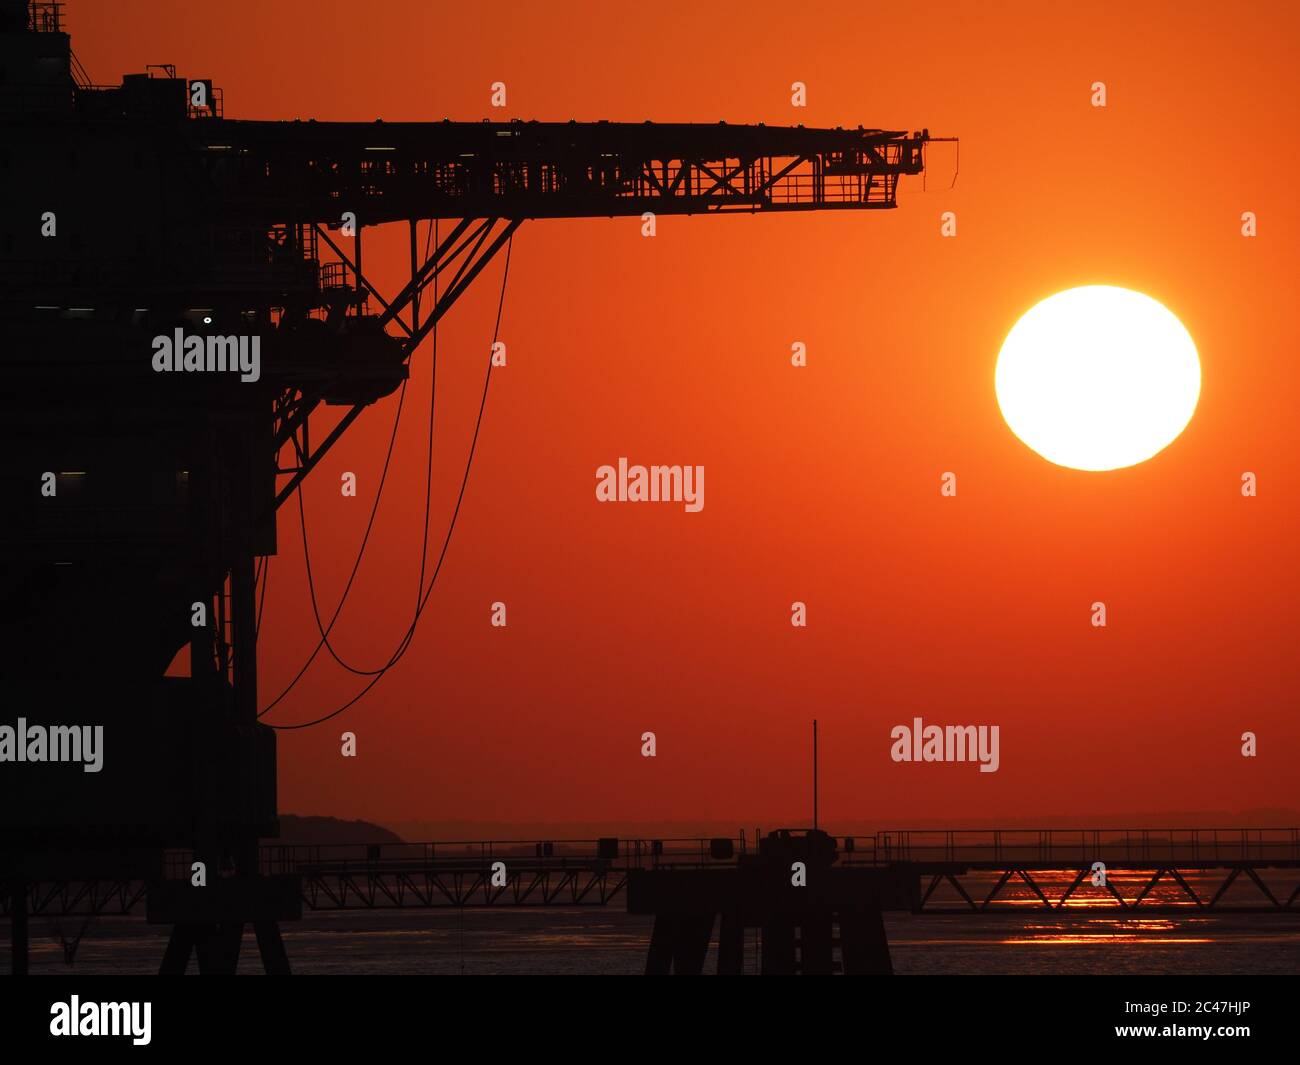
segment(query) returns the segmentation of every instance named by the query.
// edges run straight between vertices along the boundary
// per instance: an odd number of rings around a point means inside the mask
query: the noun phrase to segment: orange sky
[[[325,727],[280,735],[281,809],[387,821],[787,821],[807,815],[807,722],[822,722],[823,820],[902,821],[1294,806],[1297,474],[1292,459],[1299,380],[1293,289],[1298,248],[1296,6],[1279,2],[1234,15],[1211,3],[1045,5],[751,5],[743,19],[672,3],[647,13],[593,3],[551,25],[552,6],[227,1],[194,9],[144,0],[78,1],[66,15],[78,56],[99,84],[160,61],[224,87],[226,117],[412,120],[502,118],[714,121],[919,128],[961,137],[960,177],[951,192],[952,145],[934,146],[927,192],[908,184],[899,211],[664,219],[649,240],[636,219],[526,222],[515,241],[502,331],[509,365],[495,374],[468,492],[443,573],[408,656],[358,705]],[[1181,318],[1200,348],[1204,383],[1198,411],[1180,440],[1141,467],[1099,475],[1056,468],[1026,449],[1003,424],[991,386],[998,347],[1019,314],[1052,291],[1087,283],[1121,284],[1153,295]],[[430,351],[418,352],[390,483],[336,646],[367,668],[386,660],[409,621],[418,572]],[[369,410],[306,484],[321,609],[332,611],[368,514],[394,413],[392,398]],[[439,546],[462,470],[501,278],[497,262],[441,328],[432,544]],[[262,698],[273,698],[315,645],[294,505],[283,507],[261,642]],[[705,510],[596,503],[595,469],[626,454],[633,462],[705,465]],[[1001,725],[1001,769],[891,763],[889,729],[917,715],[933,723]],[[325,658],[269,719],[289,724],[332,710],[359,686]],[[367,269],[388,293],[402,284],[406,232],[367,230]],[[509,107],[489,108],[489,84],[506,81]],[[342,730],[357,732],[359,758],[339,757]],[[792,601],[808,602],[809,628],[790,627]],[[1241,211],[1258,213],[1259,237],[1239,236]],[[341,471],[359,474],[358,498],[340,497]],[[940,498],[940,473],[958,473],[958,498]],[[508,603],[508,628],[488,625],[492,601]],[[939,215],[957,212],[958,237],[940,238]],[[1109,627],[1089,625],[1092,601],[1108,603]],[[1258,733],[1259,757],[1241,757],[1239,735]],[[1090,107],[1090,84],[1105,81],[1110,106]],[[808,107],[790,107],[792,81],[807,82]],[[1259,498],[1240,497],[1245,470],[1259,475]],[[658,733],[658,758],[639,755],[644,730]],[[809,367],[790,367],[792,342],[807,344]]]

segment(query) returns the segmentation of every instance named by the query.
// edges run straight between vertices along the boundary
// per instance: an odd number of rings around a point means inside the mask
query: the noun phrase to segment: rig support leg
[[[818,975],[831,975],[833,968],[833,949],[832,916],[829,910],[804,916],[801,928],[801,947],[800,970],[803,974]]]
[[[715,915],[711,912],[678,915],[673,950],[673,973],[680,975],[702,975],[714,923]]]
[[[196,950],[201,975],[235,975],[244,927],[241,921],[226,921],[201,927],[196,938]]]
[[[29,920],[26,885],[22,877],[16,876],[9,881],[11,933],[11,971],[14,976],[24,976],[29,974]]]
[[[796,972],[794,922],[788,916],[774,918],[762,926],[760,972],[764,975],[788,975]]]
[[[159,975],[184,975],[195,943],[193,926],[177,924],[173,926],[159,971]]]
[[[668,975],[671,971],[673,938],[675,933],[674,925],[674,915],[661,912],[655,914],[651,937],[647,956],[646,975]]]
[[[717,971],[719,975],[740,975],[743,970],[743,956],[744,928],[738,911],[729,911],[722,914],[720,922]]]
[[[647,957],[646,975],[665,975],[671,973],[682,975],[701,975],[714,921],[714,913],[684,913],[661,912],[656,914]]]
[[[893,971],[887,936],[884,926],[882,913],[878,908],[844,911],[839,918],[844,969],[846,974],[891,975]]]
[[[278,923],[274,921],[259,921],[254,923],[256,938],[265,972],[269,975],[290,975],[291,971],[287,954],[280,931]]]

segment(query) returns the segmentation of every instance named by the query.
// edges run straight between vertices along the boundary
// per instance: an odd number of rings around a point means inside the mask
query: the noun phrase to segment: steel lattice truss
[[[1106,896],[1081,900],[1076,892],[1092,874],[1089,868],[1080,869],[1063,893],[1051,898],[1041,877],[1047,870],[1017,866],[1004,869],[991,887],[974,881],[966,869],[927,873],[918,913],[960,914],[1071,910],[1140,912],[1150,914],[1300,912],[1300,883],[1289,894],[1275,893],[1249,864],[1227,868],[1211,892],[1198,893],[1187,877],[1188,871],[1166,866],[1144,871],[1141,890],[1127,898],[1110,877],[1105,883]],[[312,910],[468,907],[603,906],[620,897],[627,887],[626,867],[523,868],[516,866],[505,871],[503,884],[494,884],[492,869],[416,870],[302,869],[302,900]],[[140,880],[34,882],[28,886],[28,908],[31,916],[124,915],[133,913],[147,896],[147,884]],[[1256,904],[1223,903],[1228,890],[1243,877],[1255,887]],[[1152,890],[1162,883],[1176,886],[1184,902],[1149,902]],[[1030,906],[1009,897],[1006,888],[1017,880],[1031,891],[1038,904]],[[936,900],[936,891],[947,883],[963,902],[958,906]],[[0,896],[0,915],[9,913],[9,896]]]
[[[341,289],[345,303],[353,303],[358,293],[375,298],[383,312],[363,320],[371,331],[386,336],[389,324],[399,331],[393,339],[396,359],[385,371],[393,382],[405,376],[409,357],[514,234],[521,221],[490,218],[462,218],[425,258],[417,255],[414,225],[412,221],[411,280],[389,301],[379,294],[362,273],[358,246],[351,256],[320,225],[313,224],[310,232],[331,250],[354,286]],[[275,507],[281,506],[371,401],[365,395],[339,418],[322,441],[313,446],[309,436],[309,417],[323,403],[348,401],[329,385],[309,383],[301,372],[288,374],[289,381],[274,406],[273,442],[277,453],[285,444],[292,444],[293,463],[276,471],[291,478],[277,489]],[[432,286],[438,294],[421,317],[421,297]]]
[[[604,906],[625,890],[627,878],[625,870],[536,868],[510,871],[504,874],[505,885],[493,886],[491,869],[444,872],[419,871],[361,874],[350,871],[303,871],[303,901],[312,910],[468,907],[579,906]]]
[[[148,890],[144,881],[125,879],[74,881],[69,880],[29,882],[27,886],[28,913],[33,916],[65,916],[74,915],[91,916],[131,914],[145,899]],[[0,893],[0,914],[9,916],[12,898],[9,893]]]
[[[507,217],[516,219],[767,211],[894,208],[900,175],[921,173],[928,132],[751,125],[589,122],[458,122],[410,123],[275,122],[217,119],[192,124],[184,131],[227,211],[245,220],[259,216],[267,223],[282,221],[289,203],[298,220],[338,225],[340,210],[356,211],[364,226],[415,218]]]
[[[1168,914],[1193,912],[1238,913],[1299,910],[1300,882],[1284,900],[1265,884],[1254,865],[1242,863],[1220,871],[1225,875],[1211,894],[1198,894],[1186,877],[1191,870],[1167,866],[1141,869],[1143,876],[1150,873],[1137,895],[1126,899],[1109,875],[1103,880],[1106,897],[1091,897],[1085,902],[1075,894],[1081,885],[1093,875],[1092,867],[1081,868],[1063,893],[1053,901],[1040,882],[1045,872],[1060,871],[1014,864],[1002,869],[998,879],[988,891],[971,882],[971,872],[965,869],[927,872],[928,880],[917,912],[954,914],[971,913],[1004,913],[1026,910],[1026,905],[1009,899],[1004,890],[1016,877],[1030,890],[1040,905],[1032,908],[1049,912],[1065,909],[1095,911],[1118,911]],[[1243,874],[1259,890],[1255,897],[1263,900],[1254,905],[1223,904],[1224,896]],[[1162,882],[1175,885],[1184,902],[1148,902],[1151,892]],[[964,904],[959,906],[934,901],[936,890],[945,883],[953,888]]]

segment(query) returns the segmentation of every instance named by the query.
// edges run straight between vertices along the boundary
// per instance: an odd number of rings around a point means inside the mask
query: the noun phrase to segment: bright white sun
[[[1062,291],[1038,303],[1024,314],[1008,334],[996,362],[995,387],[1002,414],[1015,435],[1037,453],[1057,465],[1088,471],[1106,471],[1134,465],[1155,456],[1181,433],[1193,415],[1200,394],[1201,370],[1195,343],[1177,317],[1156,300],[1132,290],[1108,286],[1085,286]]]

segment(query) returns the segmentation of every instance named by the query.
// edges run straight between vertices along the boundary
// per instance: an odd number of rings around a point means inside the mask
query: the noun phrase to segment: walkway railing
[[[991,867],[1025,864],[1075,866],[1100,861],[1113,865],[1169,865],[1300,864],[1300,828],[1102,828],[1098,829],[961,829],[889,830],[867,836],[835,837],[840,864],[949,863]],[[534,868],[589,868],[598,863],[609,869],[717,866],[756,850],[753,837],[741,836],[664,839],[606,839],[455,841],[413,843],[265,845],[262,849],[263,872],[273,874],[318,869],[364,872],[370,868],[480,868],[497,861]]]
[[[1300,828],[1113,828],[1109,829],[907,830],[880,832],[873,837],[875,862],[950,862],[994,867],[1014,863],[1042,863],[1060,862],[1070,865],[1100,861],[1109,865],[1166,863],[1184,865],[1250,863],[1266,865],[1300,863]]]

